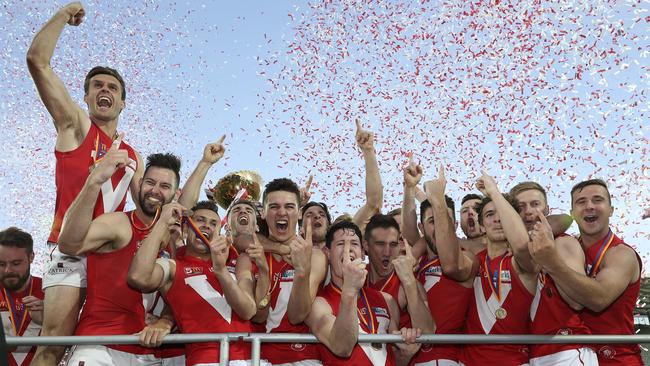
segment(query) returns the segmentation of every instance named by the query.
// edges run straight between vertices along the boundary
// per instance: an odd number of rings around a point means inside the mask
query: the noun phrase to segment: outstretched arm
[[[422,176],[422,169],[420,165],[416,164],[411,156],[409,159],[409,164],[404,169],[404,180],[403,184],[404,190],[402,209],[402,218],[401,229],[403,237],[410,243],[416,244],[421,238],[417,225],[417,215],[415,201],[417,185],[419,184]],[[419,256],[415,254],[414,255],[417,259]]]
[[[201,185],[203,184],[208,171],[212,166],[215,163],[223,157],[225,150],[223,143],[226,135],[222,135],[218,140],[205,146],[202,158],[199,162],[183,187],[179,200],[180,204],[188,208],[193,207],[197,202],[199,198]]]
[[[436,241],[436,247],[443,271],[447,275],[457,281],[463,282],[476,275],[478,269],[478,265],[474,255],[461,250],[454,226],[449,215],[445,199],[446,179],[444,169],[441,164],[439,171],[439,177],[425,183],[425,190],[429,200],[432,204]]]
[[[383,188],[374,146],[374,133],[363,129],[359,120],[356,118],[356,138],[357,144],[361,150],[364,158],[366,173],[365,181],[366,201],[364,205],[356,212],[353,218],[353,222],[363,231],[370,219],[374,214],[379,213],[383,205]]]
[[[82,109],[73,101],[60,78],[53,72],[50,63],[58,40],[66,23],[75,26],[82,22],[85,12],[80,2],[75,2],[67,5],[59,10],[43,27],[34,38],[27,54],[27,65],[43,103],[52,117],[58,134],[66,138],[64,149],[75,148],[74,143],[75,134],[84,136],[91,124]]]
[[[539,271],[539,266],[533,261],[528,248],[529,236],[523,221],[515,209],[500,192],[494,179],[483,169],[482,175],[478,180],[476,184],[477,188],[485,195],[491,198],[499,215],[503,230],[508,241],[513,251],[514,257],[517,263],[525,273],[534,274]]]

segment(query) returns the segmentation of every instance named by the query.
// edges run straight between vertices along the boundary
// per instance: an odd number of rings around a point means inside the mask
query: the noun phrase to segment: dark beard
[[[18,281],[15,285],[9,285],[5,282],[6,278],[5,276],[2,280],[2,284],[5,288],[10,290],[11,291],[16,291],[23,287],[29,278],[30,276],[29,268],[27,272],[24,276],[19,276]]]
[[[145,197],[140,196],[139,199],[140,208],[145,215],[149,217],[154,217],[156,214],[158,208],[157,208],[154,210],[149,209],[146,205],[145,200],[146,202]],[[164,202],[163,205],[167,203],[169,202]]]

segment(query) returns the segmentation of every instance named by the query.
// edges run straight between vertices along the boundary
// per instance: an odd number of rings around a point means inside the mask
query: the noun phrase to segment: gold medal
[[[505,319],[507,316],[507,312],[504,308],[500,307],[497,310],[496,308],[495,314],[496,318],[500,320]]]
[[[269,303],[270,298],[270,294],[267,294],[264,298],[260,300],[258,308],[261,309],[265,308]]]

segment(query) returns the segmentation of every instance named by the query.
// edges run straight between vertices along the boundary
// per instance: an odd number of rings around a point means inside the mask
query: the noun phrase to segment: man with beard
[[[254,332],[250,320],[257,312],[259,302],[267,293],[269,288],[268,267],[262,247],[253,235],[253,244],[239,254],[232,246],[229,238],[219,235],[220,221],[215,202],[203,201],[192,207],[192,217],[183,219],[188,229],[187,244],[180,250],[175,259],[157,259],[157,254],[161,249],[170,226],[182,218],[185,207],[173,202],[164,206],[160,217],[136,254],[129,270],[128,278],[129,284],[145,292],[159,291],[171,309],[182,333],[199,333]],[[186,365],[223,365],[218,342],[186,344]],[[230,343],[230,365],[245,365],[250,363],[250,343],[242,342]],[[158,336],[149,340],[152,345],[158,345],[162,338]],[[254,273],[259,273],[257,282]]]
[[[34,258],[33,245],[33,240],[30,234],[15,227],[10,227],[0,232],[0,280],[2,284],[2,294],[0,300],[0,313],[5,334],[9,336],[38,336],[40,332],[43,313],[43,293],[41,289],[41,278],[30,276],[30,268]],[[25,366],[29,365],[36,350],[36,346],[22,346],[8,350],[9,365],[16,366]]]
[[[425,183],[425,190],[434,208],[434,220],[436,224],[436,246],[444,274],[459,282],[473,281],[473,294],[471,298],[466,323],[466,333],[471,334],[529,334],[529,312],[536,286],[537,273],[528,253],[528,234],[523,223],[508,198],[500,193],[494,179],[484,172],[475,185],[486,196],[477,208],[479,223],[486,232],[487,248],[476,255],[461,249],[446,210],[443,205],[444,192],[446,183],[444,172],[441,166],[438,179]],[[512,345],[466,345],[460,352],[460,361],[467,366],[482,365],[488,360],[507,366],[521,365],[528,363],[528,352],[526,346]]]
[[[564,335],[585,335],[591,333],[579,315],[583,306],[571,299],[562,288],[558,287],[550,276],[542,270],[539,276],[534,300],[531,309],[531,334]],[[567,344],[531,344],[530,349],[530,366],[545,365],[553,363],[567,365],[598,365],[597,356],[591,349],[583,345]],[[539,215],[547,216],[549,212],[546,192],[542,186],[534,182],[523,182],[514,186],[510,191],[511,196],[515,199],[517,209],[528,231],[531,232],[540,221]],[[561,235],[554,238],[555,244],[559,255],[568,267],[586,276],[584,271],[585,265],[584,254],[578,241],[573,237],[566,235]]]
[[[125,106],[126,89],[124,81],[119,73],[111,68],[98,66],[91,69],[84,80],[84,100],[88,109],[87,113],[71,98],[63,82],[54,72],[50,63],[59,38],[66,23],[77,27],[83,20],[85,11],[79,2],[74,2],[60,9],[42,28],[34,38],[27,54],[27,65],[43,103],[52,117],[56,131],[55,155],[56,161],[56,198],[54,218],[47,244],[56,246],[64,216],[72,202],[81,190],[90,170],[102,158],[117,135],[119,115]],[[44,274],[43,285],[45,297],[43,336],[60,336],[71,335],[74,330],[82,300],[83,289],[86,285],[85,271],[86,259],[66,256],[54,247],[48,270]],[[124,141],[121,147],[132,162],[117,170],[112,177],[104,182],[89,215],[96,217],[106,212],[123,211],[125,204],[127,191],[130,187],[134,199],[142,172],[142,161],[138,154]],[[58,346],[40,346],[34,360],[34,365],[52,365],[58,362],[65,348]]]
[[[642,270],[642,262],[636,251],[613,233],[609,221],[613,211],[610,194],[605,181],[598,179],[591,179],[576,184],[571,191],[572,206],[571,211],[580,231],[579,241],[585,254],[587,276],[571,268],[562,257],[551,230],[550,225],[542,215],[537,215],[540,222],[536,223],[530,235],[532,240],[530,250],[535,261],[541,265],[559,288],[566,292],[569,298],[585,307],[581,314],[582,318],[593,334],[634,334],[633,314],[640,289],[640,281]],[[643,365],[638,344],[592,345],[598,356],[599,365]]]
[[[178,191],[180,160],[171,154],[155,154],[148,157],[138,196],[139,204],[135,210],[127,213],[107,213],[91,221],[89,213],[102,183],[112,175],[114,170],[126,161],[117,161],[111,153],[118,149],[111,147],[110,151],[90,175],[84,187],[66,215],[59,239],[59,246],[62,253],[72,255],[86,254],[88,261],[88,284],[85,304],[81,313],[75,335],[90,335],[135,334],[145,329],[145,313],[142,294],[127,285],[128,264],[157,219],[161,205],[170,202]],[[69,364],[83,363],[96,365],[155,364],[153,350],[134,345],[113,345],[109,347],[99,346],[79,346],[73,352]]]
[[[357,344],[359,334],[399,334],[398,322],[400,312],[394,297],[369,287],[366,281],[367,272],[363,260],[362,238],[360,230],[353,222],[341,221],[332,226],[328,231],[326,237],[327,246],[330,250],[330,271],[332,275],[332,282],[323,288],[314,302],[306,322],[312,332],[323,344],[322,358],[325,365],[365,365],[372,366],[405,365],[419,346],[415,345]],[[401,333],[407,343],[412,343],[419,334],[421,330],[403,328]]]
[[[368,272],[368,286],[379,291],[391,295],[396,301],[401,312],[399,326],[410,328],[411,319],[425,333],[432,333],[434,329],[434,323],[426,303],[426,294],[423,288],[414,275],[413,270],[417,262],[411,252],[410,246],[405,246],[403,255],[400,255],[399,239],[400,235],[398,223],[392,217],[378,213],[372,217],[366,228],[363,242],[364,250],[368,254],[370,268]]]
[[[141,241],[148,233],[159,215],[161,206],[171,201],[178,192],[180,160],[172,154],[155,154],[148,157],[144,175],[140,182],[136,209],[127,213],[107,213],[93,220],[91,214],[95,200],[102,184],[118,169],[128,162],[119,152],[116,141],[106,155],[89,176],[84,187],[69,209],[61,232],[59,245],[62,253],[72,255],[86,254],[88,258],[88,290],[85,303],[75,334],[80,335],[131,334],[141,331],[149,332],[151,328],[145,328],[145,310],[141,293],[129,287],[126,281],[128,266]],[[106,347],[100,346],[84,346],[76,348],[69,363],[73,364],[84,361],[88,364],[111,365],[120,365],[132,362],[146,364],[156,362],[150,349],[132,345]],[[192,203],[196,201],[200,187],[210,166],[220,159],[225,151],[222,137],[218,142],[209,144],[205,147],[203,157],[187,182],[178,202]]]
[[[304,323],[319,288],[325,276],[327,260],[322,251],[313,247],[311,240],[311,224],[308,218],[305,224],[305,239],[296,234],[296,227],[299,216],[300,190],[294,182],[286,178],[280,178],[267,183],[263,194],[264,214],[269,230],[269,240],[290,249],[290,256],[267,253],[267,260],[271,282],[270,290],[260,304],[268,314],[265,325],[266,333],[308,333],[308,328]],[[275,365],[315,365],[320,364],[317,346],[312,344],[262,343],[262,357]]]

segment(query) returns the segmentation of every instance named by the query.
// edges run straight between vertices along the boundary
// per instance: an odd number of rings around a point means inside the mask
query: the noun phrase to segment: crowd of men
[[[357,123],[356,142],[365,160],[366,203],[353,215],[343,215],[333,220],[325,203],[310,201],[309,182],[303,188],[288,178],[273,179],[266,185],[260,202],[237,200],[223,213],[212,201],[198,201],[207,171],[225,155],[224,137],[205,146],[201,159],[181,189],[179,159],[171,153],[155,153],[144,159],[118,133],[118,121],[126,99],[125,82],[116,70],[95,66],[84,81],[86,112],[75,103],[49,63],[65,24],[80,25],[85,14],[81,3],[72,3],[60,9],[35,36],[27,55],[28,67],[42,101],[52,117],[56,131],[56,209],[49,241],[52,259],[42,280],[29,274],[34,255],[31,235],[13,226],[0,232],[0,261],[2,292],[0,311],[6,334],[17,336],[111,335],[140,334],[140,345],[18,347],[9,351],[11,365],[219,365],[222,357],[218,342],[160,345],[168,333],[314,333],[320,344],[262,343],[262,363],[277,365],[643,365],[637,344],[421,345],[416,340],[422,334],[539,334],[546,335],[633,334],[633,311],[639,292],[642,267],[638,254],[611,230],[612,202],[605,181],[594,179],[580,182],[571,189],[571,214],[550,215],[545,188],[534,182],[518,183],[506,195],[485,171],[475,184],[480,193],[469,193],[460,201],[460,226],[466,238],[457,238],[455,202],[447,195],[443,169],[421,189],[422,168],[412,160],[404,170],[404,198],[402,208],[382,215],[383,193],[372,134]],[[244,341],[230,344],[228,357],[232,365],[250,365],[251,346]],[[402,334],[402,344],[358,343],[359,334]],[[575,219],[581,235],[577,238],[563,234]],[[131,194],[136,209],[124,213],[127,191]]]

